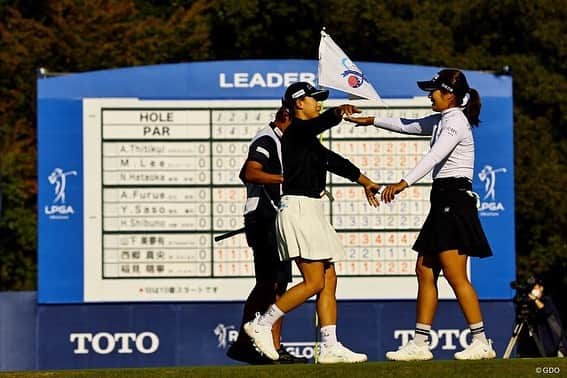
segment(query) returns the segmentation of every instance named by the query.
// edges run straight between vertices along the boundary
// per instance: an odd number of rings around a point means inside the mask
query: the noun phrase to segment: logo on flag
[[[381,106],[386,106],[372,85],[360,69],[349,58],[327,33],[321,30],[321,38],[319,48],[318,85],[335,89],[360,97],[377,101]]]
[[[366,79],[363,73],[357,70],[357,67],[347,58],[343,58],[342,63],[346,70],[342,74],[342,76],[347,78],[347,82],[350,87],[354,88],[358,88],[363,84]]]

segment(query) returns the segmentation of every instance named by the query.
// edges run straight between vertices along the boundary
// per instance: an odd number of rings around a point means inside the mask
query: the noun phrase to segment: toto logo
[[[111,333],[107,332],[91,333],[71,333],[69,339],[76,349],[72,350],[74,354],[89,354],[91,351],[97,354],[105,355],[115,352],[119,354],[130,354],[137,352],[144,354],[150,354],[155,352],[159,347],[159,336],[152,332],[146,331],[138,334],[134,333]]]
[[[470,332],[470,329],[458,330],[460,329],[439,329],[439,330],[430,330],[430,344],[429,349],[434,350],[440,345],[442,350],[456,350],[456,342],[458,342],[462,348],[468,347],[467,337]],[[414,334],[415,330],[403,329],[403,330],[394,330],[394,338],[400,340],[400,347],[406,344]]]

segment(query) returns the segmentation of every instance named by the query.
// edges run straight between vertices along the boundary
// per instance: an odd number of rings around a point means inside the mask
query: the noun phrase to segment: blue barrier
[[[237,364],[225,356],[227,347],[237,338],[243,303],[84,304],[76,305],[37,305],[35,292],[22,293],[0,293],[0,370],[65,369],[205,365],[224,365]],[[410,337],[414,327],[415,301],[341,301],[339,307],[338,338],[356,351],[367,353],[371,362],[383,360],[385,351],[396,349]],[[432,347],[436,359],[451,359],[454,352],[462,349],[471,338],[456,301],[441,301],[433,328]],[[286,316],[284,324],[283,344],[293,353],[312,358],[315,337],[314,318],[314,302],[309,302]],[[482,301],[487,333],[493,340],[498,357],[502,355],[511,334],[514,318],[514,309],[512,301]]]
[[[0,371],[11,370],[27,370],[35,368],[35,359],[37,347],[36,327],[37,311],[37,297],[36,292],[0,292]]]

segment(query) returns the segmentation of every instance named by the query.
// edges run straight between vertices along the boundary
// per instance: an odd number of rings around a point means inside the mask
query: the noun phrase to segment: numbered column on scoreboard
[[[243,210],[246,199],[246,190],[238,175],[247,157],[250,141],[259,130],[267,126],[274,116],[274,109],[216,109],[211,112],[211,149],[213,173],[211,186],[213,195],[212,224],[212,232],[216,235],[243,227]],[[215,277],[231,277],[254,276],[253,254],[246,241],[245,235],[242,233],[236,236],[214,243],[212,247],[214,263],[212,269]]]
[[[346,259],[336,263],[337,273],[343,276],[401,276],[414,274],[415,254],[410,249],[424,221],[429,209],[430,176],[423,178],[420,183],[405,190],[390,204],[381,204],[379,208],[374,208],[368,205],[362,188],[341,177],[333,175],[330,180],[333,196],[331,221],[338,233],[346,252]],[[360,168],[362,172],[376,182],[383,185],[398,182],[412,168],[416,165],[429,148],[429,138],[403,135],[372,127],[353,127],[351,123],[344,122],[330,132],[330,145],[332,150],[346,157]],[[418,118],[427,114],[429,109],[394,109],[366,109],[365,114],[383,117],[401,117]]]

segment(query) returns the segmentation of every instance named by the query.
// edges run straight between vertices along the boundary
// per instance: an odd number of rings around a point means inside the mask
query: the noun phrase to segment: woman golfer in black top
[[[430,196],[431,208],[420,233],[413,247],[418,253],[416,268],[418,290],[415,338],[397,351],[387,352],[386,357],[391,360],[426,360],[434,358],[428,347],[427,341],[438,302],[437,281],[441,270],[455,293],[472,333],[473,341],[465,350],[455,353],[455,359],[488,359],[496,357],[490,340],[486,339],[478,297],[467,276],[466,268],[468,256],[486,257],[492,254],[479,220],[476,205],[477,195],[471,191],[474,163],[474,141],[471,128],[478,125],[481,104],[478,92],[469,87],[465,75],[459,70],[443,69],[429,81],[418,82],[418,86],[429,93],[433,110],[437,113],[421,119],[401,119],[364,117],[348,119],[360,125],[371,125],[401,133],[421,135],[431,135],[431,149],[421,160],[416,167],[397,183],[386,187],[382,193],[382,201],[391,202],[395,196],[420,179],[432,170],[434,180]]]
[[[313,295],[317,295],[316,307],[321,329],[321,344],[318,363],[362,362],[367,360],[367,355],[353,352],[338,342],[336,334],[337,304],[335,296],[337,281],[333,260],[343,258],[344,251],[336,233],[324,212],[325,201],[322,197],[325,190],[326,175],[329,171],[363,185],[370,206],[379,206],[375,194],[380,186],[361,174],[359,169],[346,159],[324,147],[318,139],[318,135],[341,122],[342,118],[359,112],[353,105],[342,105],[320,114],[320,103],[328,97],[328,90],[319,90],[304,81],[289,86],[283,99],[283,105],[289,108],[294,117],[291,124],[284,133],[282,138],[283,192],[277,221],[279,254],[283,260],[294,259],[303,277],[303,282],[289,289],[266,312],[244,326],[246,332],[265,355],[275,360],[278,356],[271,335],[271,327],[282,316],[305,302]]]

